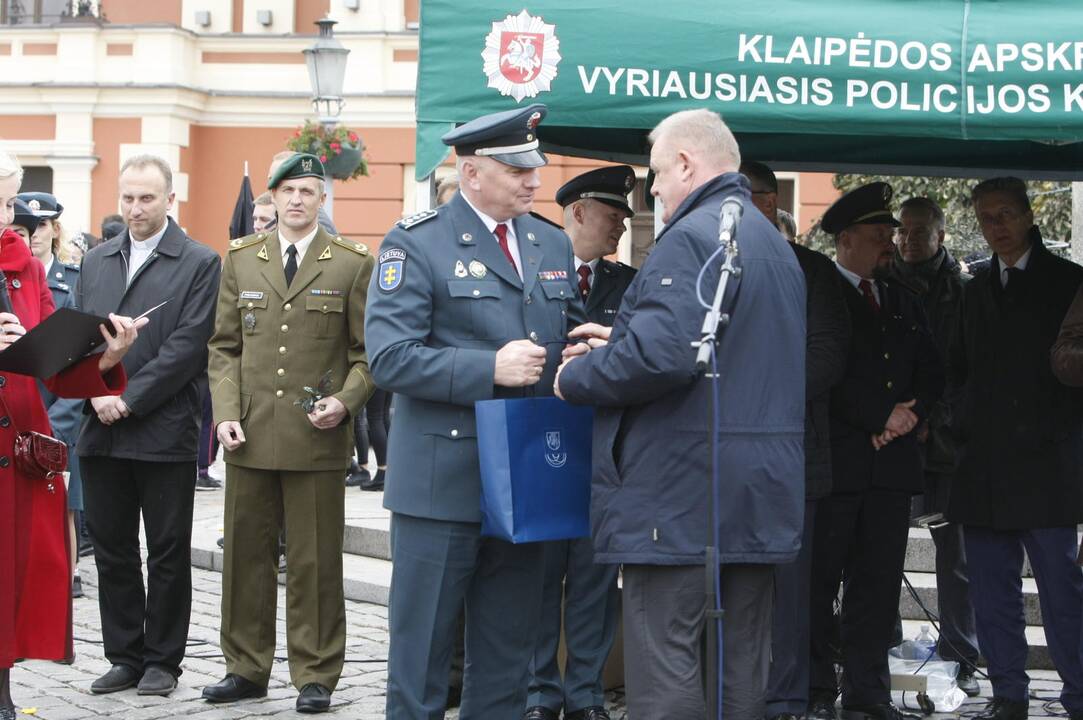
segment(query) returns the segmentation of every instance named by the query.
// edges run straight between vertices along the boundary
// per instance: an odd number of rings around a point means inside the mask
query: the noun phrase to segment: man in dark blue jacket
[[[774,564],[794,560],[800,544],[804,495],[804,435],[806,290],[801,268],[782,236],[751,204],[747,180],[737,173],[741,158],[734,138],[717,113],[695,109],[669,116],[652,133],[651,167],[656,177],[652,192],[663,203],[665,225],[656,246],[627,291],[608,344],[567,361],[558,375],[557,392],[571,402],[597,405],[593,447],[592,522],[597,562],[624,563],[625,672],[630,716],[648,718],[705,717],[701,650],[705,611],[704,550],[717,530],[722,604],[725,608],[723,706],[726,718],[762,718],[769,660]],[[700,338],[704,311],[697,290],[710,299],[718,282],[721,256],[708,261],[719,247],[719,209],[727,197],[737,197],[745,210],[738,234],[740,277],[731,280],[723,309],[732,316],[715,349],[718,366],[717,386],[697,371],[694,342]],[[708,523],[715,483],[721,498],[714,529]],[[712,436],[720,443],[715,466],[712,462]],[[712,421],[711,394],[717,398],[718,421]]]

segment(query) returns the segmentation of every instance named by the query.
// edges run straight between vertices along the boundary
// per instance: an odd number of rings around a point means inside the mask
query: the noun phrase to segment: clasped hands
[[[903,403],[896,403],[886,423],[883,432],[871,436],[872,445],[876,450],[880,450],[894,440],[912,431],[918,424],[919,418],[912,409],[916,403],[916,399]]]
[[[507,387],[522,387],[532,385],[539,381],[544,370],[547,355],[545,347],[526,339],[509,342],[497,352],[494,373],[494,384]],[[610,328],[594,323],[586,323],[575,328],[567,334],[572,343],[562,350],[562,363],[558,369],[554,389],[557,396],[561,397],[559,389],[559,374],[570,360],[603,345],[608,341]]]
[[[334,428],[341,424],[348,414],[347,410],[341,401],[331,395],[317,401],[312,412],[307,414],[308,421],[317,429],[322,430]],[[247,441],[240,421],[223,421],[216,426],[216,434],[220,443],[229,451],[234,451]]]

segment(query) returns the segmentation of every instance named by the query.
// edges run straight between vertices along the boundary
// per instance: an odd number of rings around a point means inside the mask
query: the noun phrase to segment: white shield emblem
[[[562,444],[561,431],[557,430],[554,430],[545,432],[545,439],[548,452],[545,453],[546,462],[553,468],[559,468],[564,466],[567,461],[567,453],[560,452]]]

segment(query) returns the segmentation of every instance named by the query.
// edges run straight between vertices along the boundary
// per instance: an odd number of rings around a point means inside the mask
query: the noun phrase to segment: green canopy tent
[[[547,103],[550,113],[538,131],[544,149],[555,153],[646,164],[648,130],[671,112],[699,106],[719,111],[738,138],[743,153],[782,169],[980,177],[1006,171],[1030,178],[1083,180],[1083,4],[1076,0],[851,0],[778,0],[762,4],[716,0],[661,2],[526,0],[520,2],[426,0],[422,3],[417,101],[417,179],[427,178],[448,154],[439,137],[455,125],[481,114],[537,102]]]

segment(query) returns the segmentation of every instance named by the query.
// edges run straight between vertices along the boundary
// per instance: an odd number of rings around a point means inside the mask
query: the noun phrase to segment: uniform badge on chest
[[[485,277],[487,273],[487,268],[483,263],[477,260],[474,260],[469,263],[469,271],[472,276],[479,279]]]
[[[243,317],[243,323],[246,331],[250,333],[255,331],[256,325],[256,316],[250,309]]]
[[[454,273],[455,277],[460,278],[465,278],[468,274],[467,270],[465,266],[461,260],[457,260],[454,269]]]

